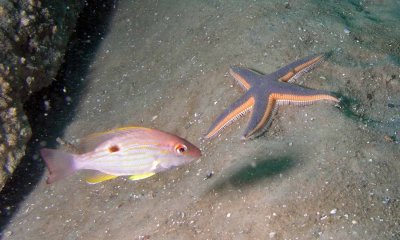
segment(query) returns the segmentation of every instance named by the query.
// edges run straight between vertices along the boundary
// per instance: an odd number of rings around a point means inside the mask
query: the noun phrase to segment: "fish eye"
[[[119,146],[115,145],[113,145],[109,147],[109,152],[116,152],[120,150]]]
[[[178,154],[182,154],[186,152],[187,150],[187,146],[186,146],[182,144],[179,144],[175,145],[175,150]]]

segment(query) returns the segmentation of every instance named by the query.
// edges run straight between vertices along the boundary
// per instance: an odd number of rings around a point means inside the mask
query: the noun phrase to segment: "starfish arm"
[[[322,62],[325,58],[325,54],[319,54],[317,55],[313,55],[296,61],[286,66],[281,68],[275,72],[270,75],[274,75],[274,78],[278,79],[283,82],[291,82],[297,79],[305,73],[309,72],[310,71]]]
[[[268,95],[266,101],[263,100],[265,99],[259,99],[255,102],[253,110],[248,124],[247,127],[244,132],[242,139],[247,139],[253,135],[257,132],[262,133],[261,129],[265,129],[264,130],[268,128],[272,122],[272,118],[276,111],[276,107],[275,100],[270,96],[272,95]]]
[[[237,82],[246,90],[250,89],[250,87],[256,85],[260,83],[260,78],[264,75],[262,75],[251,70],[250,69],[234,66],[230,68],[230,73],[232,77],[234,77]]]
[[[294,85],[288,88],[283,92],[276,92],[270,95],[272,98],[276,100],[278,105],[286,105],[290,104],[297,105],[308,105],[318,101],[325,100],[332,101],[338,103],[339,99],[331,95],[329,92],[321,90],[316,90],[304,88],[299,86]]]
[[[207,135],[206,133],[205,138],[211,138],[215,136],[220,132],[226,127],[242,116],[246,113],[253,107],[254,103],[254,98],[248,94],[245,94],[244,96],[239,99],[235,102],[222,113],[213,123],[209,129]]]

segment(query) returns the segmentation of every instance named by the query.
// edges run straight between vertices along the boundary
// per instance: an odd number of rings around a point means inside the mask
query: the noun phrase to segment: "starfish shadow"
[[[296,162],[292,156],[287,155],[283,156],[269,158],[264,158],[256,162],[252,162],[252,164],[247,163],[243,165],[239,166],[234,166],[227,170],[226,177],[222,177],[216,180],[210,189],[212,191],[223,191],[226,187],[241,188],[246,187],[266,179],[274,177],[293,168]]]

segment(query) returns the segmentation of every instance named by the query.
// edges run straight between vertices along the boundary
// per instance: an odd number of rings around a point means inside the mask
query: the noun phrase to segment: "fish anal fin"
[[[96,184],[105,181],[113,179],[117,177],[119,176],[117,176],[108,174],[100,172],[90,176],[86,177],[86,182],[90,184]]]
[[[129,177],[129,180],[134,181],[144,179],[152,176],[156,174],[154,173],[146,173],[142,174],[139,174],[133,175]]]

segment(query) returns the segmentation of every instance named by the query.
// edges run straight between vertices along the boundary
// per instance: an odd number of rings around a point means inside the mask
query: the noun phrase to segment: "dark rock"
[[[25,153],[25,146],[31,135],[31,130],[22,106],[29,95],[50,84],[56,75],[62,61],[70,35],[74,29],[77,18],[84,5],[84,1],[73,0],[69,1],[42,1],[28,0],[26,1],[3,1],[0,5],[0,49],[0,93],[0,166],[0,189],[3,188],[5,182],[12,173]]]

